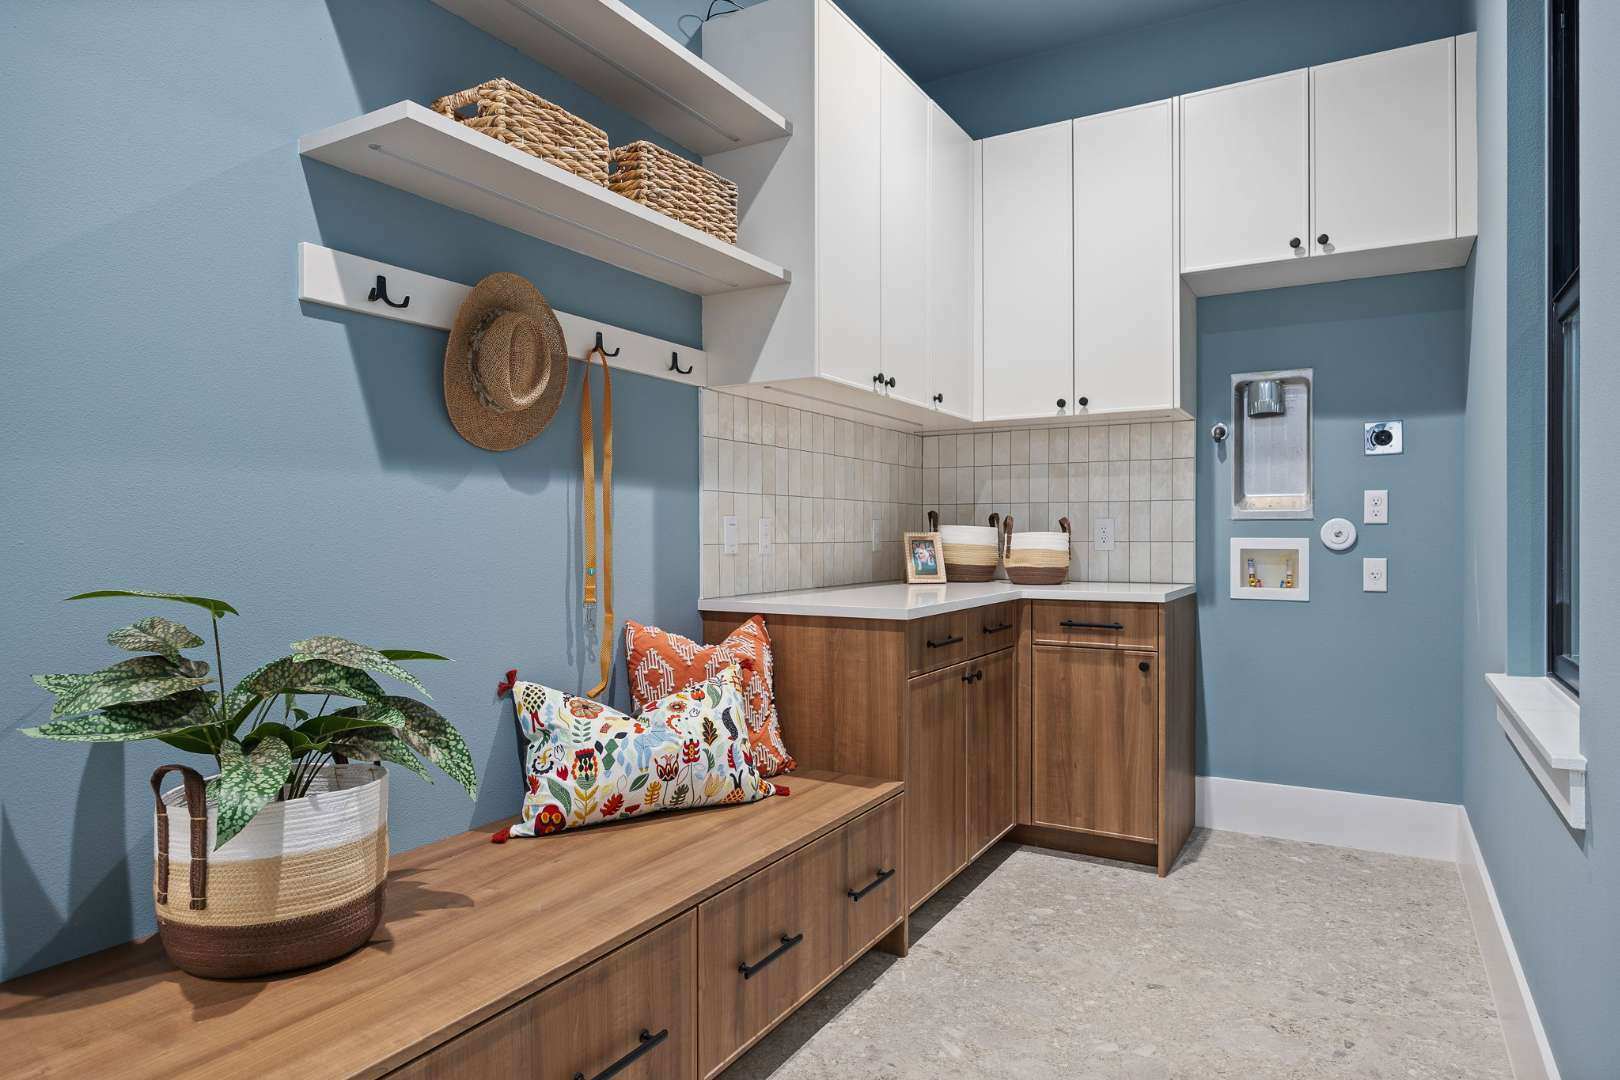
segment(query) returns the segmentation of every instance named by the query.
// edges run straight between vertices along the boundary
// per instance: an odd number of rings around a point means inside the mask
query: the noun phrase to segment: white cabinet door
[[[1174,104],[1168,100],[1075,120],[1073,134],[1075,394],[1089,412],[1174,407],[1179,279],[1175,261],[1174,146]]]
[[[883,391],[889,396],[923,406],[929,398],[927,322],[928,312],[930,125],[930,100],[886,57],[881,63],[881,166],[880,170],[881,286],[881,372],[895,384]],[[855,161],[845,167],[860,167]]]
[[[1304,69],[1187,95],[1182,98],[1182,271],[1188,272],[1307,256],[1311,250],[1309,232],[1309,79]]]
[[[1454,42],[1449,38],[1312,68],[1313,239],[1319,252],[1349,252],[1453,237],[1456,233]]]
[[[938,107],[930,102],[929,217],[927,342],[929,366],[927,403],[935,409],[967,420],[972,418],[972,393],[977,351],[975,314],[974,233],[973,140]]]
[[[877,49],[832,4],[818,3],[816,156],[817,308],[818,374],[870,390],[881,363],[880,317],[880,178],[881,128],[879,110],[882,58]]]
[[[1070,414],[1073,407],[1073,271],[1072,124],[1067,121],[986,139],[982,142],[983,308],[982,420],[988,421]]]

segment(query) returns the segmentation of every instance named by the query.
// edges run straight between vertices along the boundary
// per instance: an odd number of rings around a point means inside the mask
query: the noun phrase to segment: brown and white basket
[[[993,579],[998,565],[1001,548],[1001,537],[998,530],[1000,514],[990,513],[988,526],[938,526],[938,511],[928,511],[928,518],[931,531],[939,531],[947,581],[952,582],[984,582]]]
[[[366,943],[381,921],[388,860],[387,773],[379,764],[339,764],[322,769],[305,797],[266,805],[239,834],[215,851],[217,808],[206,802],[205,782],[196,771],[181,765],[162,766],[152,776],[156,799],[155,906],[162,945],[173,963],[190,974],[211,978],[242,978],[301,968],[343,956]],[[170,772],[181,773],[183,786],[162,792],[161,781]]]
[[[658,212],[729,243],[737,243],[738,190],[736,184],[671,151],[649,141],[636,141],[612,150],[612,172],[608,181],[609,189]]]
[[[1060,532],[1047,531],[1015,533],[1013,517],[1009,516],[1002,525],[1005,533],[1004,564],[1009,580],[1019,585],[1049,585],[1060,584],[1067,580],[1070,563],[1070,521],[1066,516],[1059,520]]]
[[[607,186],[610,154],[609,141],[605,131],[505,78],[498,78],[436,100],[429,106],[436,112],[531,155],[547,161],[596,184]],[[469,106],[473,111],[468,115],[462,114]]]

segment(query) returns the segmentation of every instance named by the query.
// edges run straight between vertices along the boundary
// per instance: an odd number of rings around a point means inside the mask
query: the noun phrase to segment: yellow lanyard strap
[[[581,421],[583,464],[583,533],[585,558],[584,565],[583,600],[587,607],[597,604],[595,447],[591,379],[593,358],[600,356],[604,381],[603,404],[602,506],[604,544],[601,581],[602,599],[602,626],[599,656],[601,682],[586,695],[593,698],[604,692],[612,670],[614,616],[612,595],[613,577],[613,527],[612,504],[613,436],[611,377],[606,355],[599,345],[593,347],[585,356],[585,373],[581,405]]]

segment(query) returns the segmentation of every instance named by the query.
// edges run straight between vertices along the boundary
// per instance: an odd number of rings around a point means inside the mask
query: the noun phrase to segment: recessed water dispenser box
[[[1311,369],[1297,369],[1232,375],[1232,519],[1312,519],[1313,513],[1312,447],[1313,373]]]
[[[1231,538],[1231,597],[1235,599],[1309,601],[1309,540],[1305,538],[1235,538]]]

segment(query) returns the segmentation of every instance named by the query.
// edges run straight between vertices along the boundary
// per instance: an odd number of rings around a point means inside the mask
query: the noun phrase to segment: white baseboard
[[[1509,1057],[1516,1080],[1560,1080],[1559,1072],[1484,861],[1465,809],[1458,813],[1457,866],[1503,1030]]]
[[[1196,824],[1202,827],[1455,862],[1458,855],[1458,805],[1217,777],[1198,776]]]

